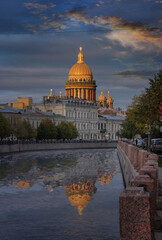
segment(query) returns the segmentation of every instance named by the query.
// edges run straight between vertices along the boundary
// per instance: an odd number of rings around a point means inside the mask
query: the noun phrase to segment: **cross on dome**
[[[80,51],[78,55],[78,62],[76,63],[83,63],[84,62],[83,59],[82,47],[80,47]]]

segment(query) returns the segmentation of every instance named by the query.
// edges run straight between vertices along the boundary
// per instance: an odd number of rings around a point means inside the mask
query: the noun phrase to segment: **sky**
[[[0,0],[0,103],[15,102],[17,97],[33,97],[33,102],[40,102],[43,96],[47,96],[52,88],[55,95],[59,95],[60,90],[65,96],[65,83],[68,78],[69,69],[77,62],[77,56],[79,51],[79,47],[83,46],[84,61],[92,70],[94,79],[97,84],[97,98],[102,89],[106,97],[109,90],[110,95],[114,100],[114,107],[120,107],[124,109],[131,104],[132,97],[141,93],[149,84],[148,79],[153,78],[155,74],[162,70],[162,0],[83,0],[81,1],[75,0]]]

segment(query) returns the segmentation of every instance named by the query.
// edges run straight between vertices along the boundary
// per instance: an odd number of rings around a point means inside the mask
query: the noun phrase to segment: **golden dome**
[[[78,59],[77,63],[73,65],[69,72],[69,78],[70,82],[72,80],[78,80],[78,81],[80,80],[85,81],[94,79],[93,78],[92,72],[88,65],[84,63],[83,58],[82,48],[80,46],[80,51],[78,55]]]
[[[110,96],[109,92],[108,90],[107,103],[113,103],[113,100]]]
[[[51,92],[54,90],[50,89],[50,95],[47,97],[50,98],[54,97],[53,93]]]
[[[101,90],[101,93],[97,99],[97,101],[105,101],[106,99],[106,98],[103,93],[103,90]]]

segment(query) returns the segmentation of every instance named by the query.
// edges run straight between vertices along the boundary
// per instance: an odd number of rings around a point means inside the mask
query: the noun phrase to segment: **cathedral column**
[[[80,88],[78,88],[78,98],[80,98]]]
[[[68,91],[68,97],[70,100],[70,88]]]
[[[66,96],[68,96],[68,90],[66,88]]]
[[[92,91],[94,90],[90,89],[90,100],[92,101],[93,100],[92,97]]]
[[[88,89],[86,87],[86,99],[88,102]]]
[[[84,88],[82,88],[81,91],[81,99],[84,100]]]
[[[94,89],[94,101],[96,101],[96,89]]]
[[[92,89],[92,101],[94,101],[94,89]]]
[[[74,100],[76,97],[76,88],[74,88]]]
[[[74,94],[74,89],[71,89],[71,95],[73,98]]]

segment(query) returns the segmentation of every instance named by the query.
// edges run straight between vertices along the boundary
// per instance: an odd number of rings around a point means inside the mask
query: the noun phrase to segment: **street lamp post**
[[[147,151],[150,151],[151,135],[151,127],[152,126],[148,125],[146,134],[148,135],[147,142]]]

